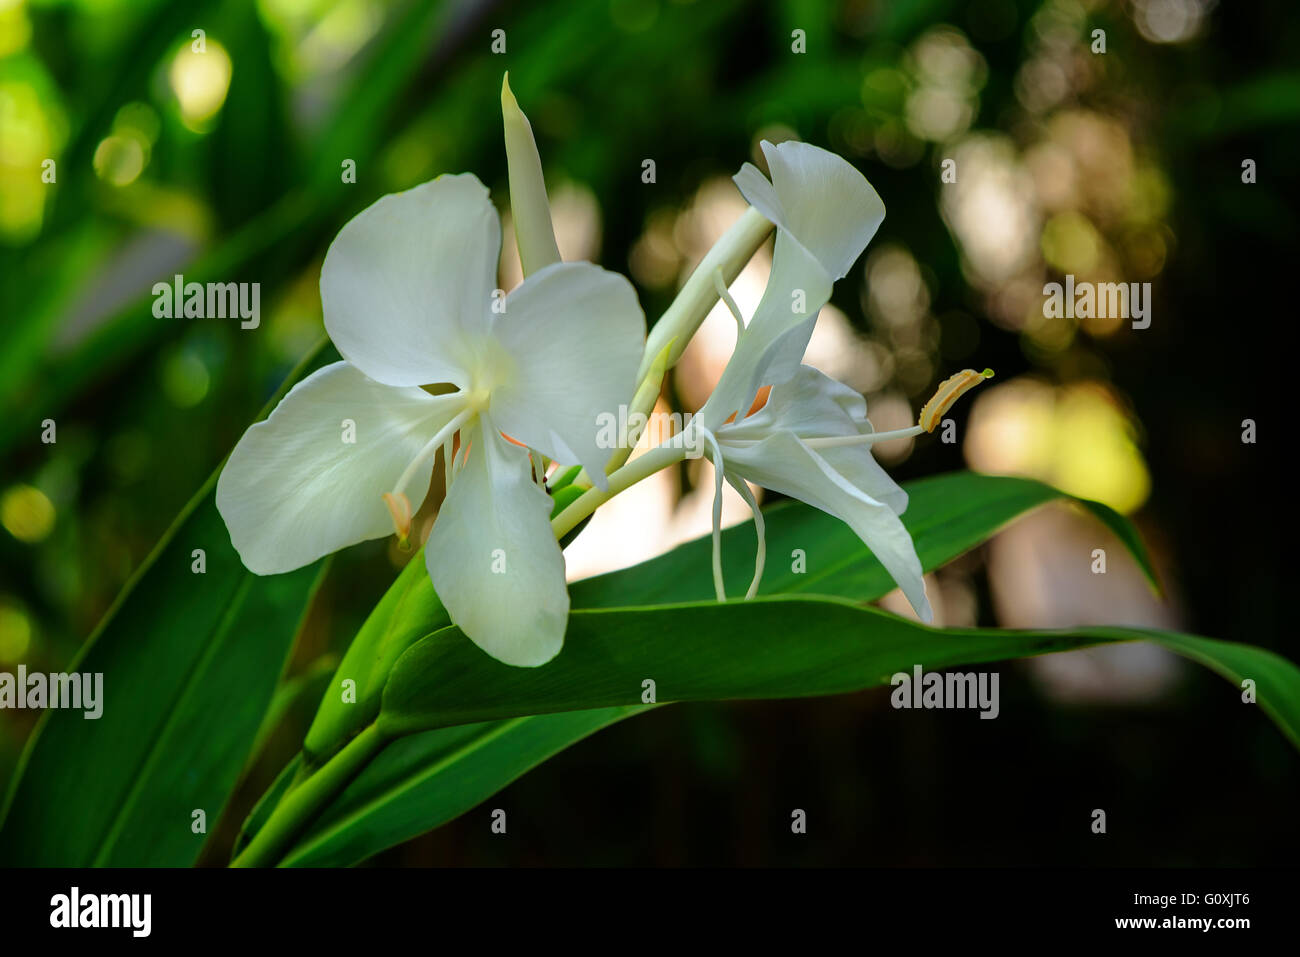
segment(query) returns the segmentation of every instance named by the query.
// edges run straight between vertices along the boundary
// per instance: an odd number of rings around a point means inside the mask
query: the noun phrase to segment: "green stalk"
[[[291,842],[329,800],[339,793],[388,742],[389,738],[380,731],[376,724],[371,724],[347,744],[314,774],[300,783],[284,797],[263,826],[231,864],[232,867],[260,867],[274,865]]]
[[[658,446],[625,465],[609,476],[608,489],[604,491],[593,488],[584,493],[551,521],[557,539],[564,536],[600,506],[611,498],[654,473],[685,458],[686,448],[671,441]]]

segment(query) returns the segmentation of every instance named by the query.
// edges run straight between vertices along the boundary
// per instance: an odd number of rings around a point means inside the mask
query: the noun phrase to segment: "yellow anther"
[[[919,424],[928,434],[936,428],[943,416],[959,397],[994,374],[992,370],[986,368],[982,373],[968,368],[952,376],[941,383],[935,394],[922,408],[919,419]]]
[[[409,544],[409,538],[412,522],[412,511],[410,502],[405,493],[384,493],[382,497],[392,516],[395,532],[398,537],[400,546],[406,548]]]

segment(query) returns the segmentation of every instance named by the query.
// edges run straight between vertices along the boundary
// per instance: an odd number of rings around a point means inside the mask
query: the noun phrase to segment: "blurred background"
[[[744,205],[729,178],[747,159],[764,167],[758,141],[799,138],[844,154],[871,180],[889,208],[883,228],[820,315],[807,360],[865,393],[877,429],[907,426],[939,380],[966,366],[996,368],[998,377],[956,408],[957,442],[900,440],[877,448],[899,481],[962,468],[1035,477],[1129,514],[1152,548],[1169,600],[1154,599],[1119,546],[1094,523],[1063,507],[1036,511],[929,581],[942,625],[1150,624],[1259,644],[1300,659],[1284,617],[1280,458],[1284,362],[1277,264],[1294,257],[1294,158],[1300,150],[1300,19],[1286,0],[1223,4],[1210,0],[789,0],[576,0],[548,3],[279,0],[0,0],[0,669],[62,670],[181,507],[222,459],[281,379],[323,334],[318,287],[321,258],[340,225],[378,197],[447,172],[476,172],[508,215],[498,96],[504,70],[538,137],[562,252],[629,275],[651,320]],[[385,864],[1238,864],[1291,862],[1300,846],[1300,761],[1275,727],[1221,678],[1138,644],[1003,665],[1001,716],[891,710],[886,689],[827,700],[671,707],[613,727],[563,753],[455,823],[381,856]],[[295,749],[337,657],[406,556],[377,541],[337,556],[291,665],[299,702],[263,751],[210,843],[210,862],[221,862],[242,814]],[[646,482],[602,512],[567,554],[573,578],[628,565],[707,531],[712,478],[696,466]],[[154,318],[150,286],[181,271],[187,280],[260,282],[262,323]],[[1115,319],[1044,318],[1042,286],[1071,273],[1080,281],[1152,283],[1150,328]],[[695,410],[703,402],[735,343],[732,319],[711,315],[665,390],[660,410]],[[34,716],[0,710],[0,786],[7,785]],[[742,310],[752,312],[770,269],[770,242],[732,287]],[[520,276],[508,223],[501,281],[509,289]],[[509,810],[510,839],[489,835],[489,808]],[[1090,834],[1091,809],[1107,809],[1109,834]],[[808,835],[790,834],[791,809],[808,811]],[[1107,575],[1090,573],[1092,549],[1107,549]],[[43,420],[56,420],[58,444],[40,442]],[[1242,442],[1244,419],[1256,422],[1258,443]],[[1244,160],[1255,161],[1257,183],[1242,183]]]

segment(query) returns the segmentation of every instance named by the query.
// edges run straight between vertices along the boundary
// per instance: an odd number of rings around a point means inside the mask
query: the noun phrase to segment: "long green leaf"
[[[180,866],[194,862],[207,835],[194,829],[194,811],[203,811],[207,824],[214,826],[249,754],[323,567],[321,562],[283,576],[257,577],[245,569],[215,508],[215,471],[139,570],[67,671],[102,675],[103,716],[87,721],[80,710],[48,710],[28,742],[0,817],[0,863],[24,866]],[[281,388],[281,394],[317,360],[302,364]],[[203,572],[195,572],[196,550],[203,550]]]
[[[1127,547],[1153,587],[1156,581],[1154,570],[1136,529],[1123,517],[1101,503],[1074,498],[1046,484],[1025,478],[956,472],[908,483],[909,505],[902,518],[912,537],[923,567],[929,572],[980,544],[1017,517],[1050,501],[1073,503],[1098,518]],[[759,594],[811,594],[832,595],[859,601],[874,601],[897,587],[889,575],[848,526],[828,514],[799,502],[784,502],[765,511],[768,562]],[[707,600],[713,596],[710,537],[706,536],[683,545],[671,553],[627,569],[578,582],[570,588],[574,608]],[[723,532],[724,569],[728,594],[743,594],[751,579],[755,540],[753,525],[747,522]],[[804,553],[805,571],[795,572],[789,556],[798,548]]]
[[[380,850],[447,822],[562,747],[565,734],[577,740],[607,723],[645,709],[639,706],[521,717],[496,722],[411,735],[390,746],[321,817],[285,859],[286,863],[320,864],[354,863]],[[927,571],[941,565],[984,540],[1015,517],[1052,500],[1069,497],[1046,485],[1023,479],[957,473],[908,485],[911,503],[905,517]],[[787,564],[771,563],[763,591],[824,593],[863,602],[879,598],[895,585],[852,532],[826,514],[798,503],[785,503],[767,510],[769,553],[775,555],[800,546],[808,553],[808,573],[796,575]],[[596,608],[711,595],[708,539],[700,539],[662,557],[633,568],[576,583],[571,590],[575,607]],[[748,524],[724,532],[731,588],[741,590],[748,580],[754,530]],[[1133,526],[1101,505],[1081,503],[1118,532],[1149,576],[1150,565]],[[453,733],[475,760],[474,788],[461,790],[459,752],[447,753],[447,736]],[[244,827],[254,834],[270,809],[264,806]],[[430,631],[444,623],[442,616],[429,616]],[[405,756],[398,763],[389,756],[396,748]],[[590,727],[575,715],[590,715]],[[493,787],[492,768],[498,769]]]
[[[1260,704],[1292,742],[1300,746],[1300,668],[1264,649],[1187,635],[1142,629],[1102,628],[1036,632],[985,630],[940,631],[837,599],[772,598],[718,605],[713,603],[575,612],[562,654],[544,669],[513,669],[483,658],[451,627],[416,644],[402,659],[386,693],[381,725],[393,733],[450,724],[395,740],[283,856],[282,864],[304,866],[351,864],[459,815],[556,751],[607,724],[649,708],[641,703],[646,679],[654,680],[657,702],[835,694],[888,684],[893,674],[997,661],[1128,640],[1150,640],[1210,667],[1235,683],[1253,679]],[[589,707],[595,703],[606,708],[524,716],[534,711]]]
[[[813,696],[855,691],[888,682],[891,675],[918,665],[931,669],[1025,657],[1123,640],[1147,639],[1211,667],[1237,683],[1246,677],[1256,681],[1258,700],[1293,742],[1300,746],[1300,669],[1277,655],[1256,647],[1149,629],[1085,628],[1054,631],[1016,631],[993,629],[934,629],[878,610],[842,600],[793,597],[574,612],[562,652],[543,669],[514,669],[486,658],[452,626],[415,643],[399,660],[385,690],[379,728],[390,735],[523,715],[634,704],[642,700],[647,681],[653,681],[658,702]]]

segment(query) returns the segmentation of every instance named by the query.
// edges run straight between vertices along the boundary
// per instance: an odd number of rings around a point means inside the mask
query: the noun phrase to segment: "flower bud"
[[[519,106],[509,86],[507,74],[503,80],[501,99],[509,180],[511,211],[523,273],[525,277],[548,265],[562,261],[554,234],[541,164],[531,126]]]

